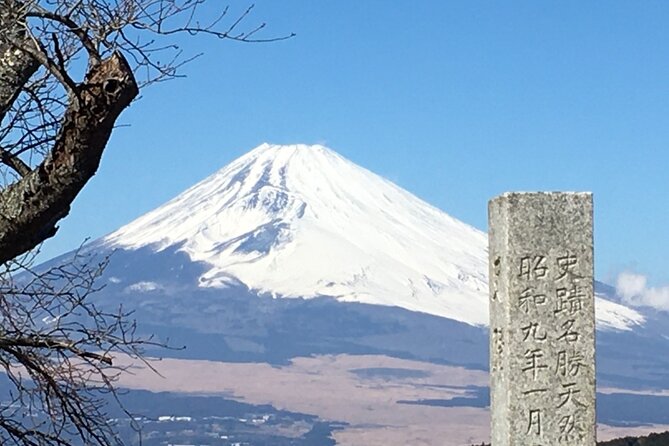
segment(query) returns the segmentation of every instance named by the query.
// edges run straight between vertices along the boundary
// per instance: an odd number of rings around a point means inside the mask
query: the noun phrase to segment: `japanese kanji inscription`
[[[490,201],[489,206],[491,405],[493,446],[539,446],[568,445],[595,446],[595,375],[594,346],[595,326],[593,281],[592,197],[590,193],[540,193],[506,193]]]

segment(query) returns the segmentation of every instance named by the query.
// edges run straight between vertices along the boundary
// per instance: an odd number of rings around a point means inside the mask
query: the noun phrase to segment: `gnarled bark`
[[[21,92],[23,87],[39,67],[39,63],[26,53],[16,48],[9,44],[0,44],[0,123],[16,99]],[[24,39],[25,45],[30,45],[33,43]]]
[[[0,0],[0,123],[2,121],[16,99],[29,79],[39,69],[39,63],[28,54],[12,44],[10,40],[22,42],[26,46],[31,47],[35,45],[25,34],[25,29],[21,27],[17,17],[21,15],[20,11],[24,8],[22,3],[12,0]]]
[[[57,222],[68,214],[72,201],[97,170],[103,152],[117,118],[138,94],[138,88],[128,63],[120,53],[116,53],[90,69],[84,81],[77,89],[78,100],[71,100],[54,146],[43,162],[27,175],[0,192],[0,265],[33,248],[46,239],[54,235],[57,230]]]

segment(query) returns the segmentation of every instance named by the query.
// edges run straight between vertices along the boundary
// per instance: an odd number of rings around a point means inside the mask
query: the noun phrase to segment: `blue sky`
[[[510,190],[587,190],[595,192],[596,275],[611,283],[622,270],[648,275],[649,285],[669,284],[667,220],[669,216],[669,26],[669,3],[660,1],[628,2],[532,2],[321,0],[258,0],[248,26],[265,20],[268,24],[267,36],[296,33],[295,39],[271,44],[245,44],[195,37],[181,42],[187,54],[206,53],[183,69],[188,78],[151,86],[120,118],[128,126],[116,129],[97,175],[77,200],[57,236],[43,246],[42,260],[78,246],[86,237],[97,238],[147,212],[260,143],[324,143],[351,160],[391,180],[457,218],[485,230],[488,199]],[[232,10],[242,12],[247,2],[231,1]]]

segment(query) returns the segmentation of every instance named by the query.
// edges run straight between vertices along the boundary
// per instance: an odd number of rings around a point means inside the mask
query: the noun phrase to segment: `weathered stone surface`
[[[595,324],[593,282],[592,197],[591,193],[506,193],[489,202],[490,322],[492,446],[514,446],[595,445]]]

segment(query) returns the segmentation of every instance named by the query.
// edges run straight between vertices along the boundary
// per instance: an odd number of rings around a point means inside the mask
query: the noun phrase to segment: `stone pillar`
[[[596,442],[595,401],[595,321],[593,275],[592,193],[505,193],[489,202],[490,350],[492,446],[594,446]]]

